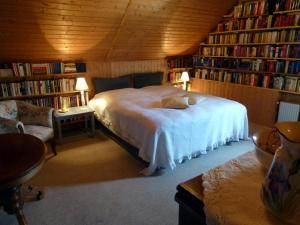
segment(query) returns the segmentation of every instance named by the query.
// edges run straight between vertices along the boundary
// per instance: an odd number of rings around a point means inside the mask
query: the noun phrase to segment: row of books
[[[203,58],[195,62],[195,66],[210,67],[230,69],[251,72],[260,72],[275,73],[300,74],[300,61],[296,61],[274,60],[266,60],[258,59],[254,60],[244,59],[236,59],[216,58]]]
[[[294,77],[286,76],[287,77],[279,76],[274,76],[271,74],[247,74],[228,71],[221,70],[207,69],[197,69],[195,72],[195,76],[196,78],[212,80],[223,82],[233,83],[247,85],[267,88],[271,88],[293,92],[300,92],[300,80],[298,77]]]
[[[267,13],[267,9],[268,3],[266,0],[261,0],[263,1],[253,1],[245,2],[241,3],[234,7],[233,13],[233,17],[237,18],[247,16],[252,16],[263,15]]]
[[[17,82],[5,83],[1,83],[0,86],[0,97],[20,96],[35,95],[40,95],[60,92],[64,93],[65,92],[75,91],[75,79],[59,79],[55,80],[49,80],[27,81]]]
[[[236,6],[234,7],[233,16],[233,17],[237,18],[241,17],[256,16],[268,14],[272,14],[275,10],[275,12],[293,10],[299,10],[300,8],[300,4],[299,0],[280,0],[272,1],[264,0],[261,0],[257,1],[252,1],[242,2]]]
[[[19,77],[25,77],[35,75],[59,74],[65,73],[86,72],[86,63],[64,62],[40,63],[21,63],[17,62],[15,63],[1,63],[0,66],[0,77],[10,77],[14,76]]]
[[[181,80],[181,78],[182,72],[169,72],[168,75],[168,82],[174,83],[182,81]]]
[[[209,35],[208,42],[210,44],[238,44],[259,43],[270,43],[295,42],[300,41],[300,31],[295,29],[294,29],[289,30],[273,31],[267,32],[245,33],[223,34],[213,35]]]
[[[246,19],[231,19],[231,20],[220,23],[217,26],[217,32],[222,32],[240,30],[246,30],[264,28],[279,27],[298,26],[299,24],[300,14],[291,14],[293,15],[287,14],[279,14],[277,15],[270,15],[266,17],[250,17]]]
[[[57,96],[53,97],[51,97],[39,98],[29,99],[25,101],[39,106],[43,106],[51,107],[56,109],[60,109],[62,105],[62,97]],[[79,107],[81,104],[79,95],[75,95],[73,96],[63,97],[63,98],[67,99],[67,103],[69,107]]]
[[[288,45],[274,46],[270,45],[252,46],[242,46],[236,45],[238,46],[231,46],[227,47],[223,46],[218,47],[216,46],[209,47],[205,46],[200,46],[199,50],[199,54],[205,56],[215,56],[238,57],[258,57],[281,58],[300,58],[300,45]]]
[[[167,60],[168,68],[172,69],[173,68],[184,68],[193,67],[193,57],[191,56],[181,56],[183,57],[168,58]]]
[[[300,1],[298,0],[277,0],[276,3],[275,7],[275,11],[283,11],[292,10],[296,10],[300,9]]]

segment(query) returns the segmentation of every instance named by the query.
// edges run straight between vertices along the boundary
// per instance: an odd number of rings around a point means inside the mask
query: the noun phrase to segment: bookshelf
[[[172,85],[176,87],[182,88],[183,86],[183,82],[181,79],[182,72],[187,71],[191,77],[192,76],[193,76],[194,71],[193,58],[192,56],[178,56],[176,57],[171,57],[167,58],[168,72],[168,82]]]
[[[199,53],[193,56],[194,73],[194,77],[207,80],[230,83],[238,85],[246,85],[257,88],[262,88],[273,89],[285,93],[296,94],[300,94],[300,5],[298,1],[294,0],[282,0],[267,4],[272,1],[261,0],[256,1],[240,1],[234,8],[231,14],[224,16],[214,32],[209,33],[206,43],[201,43],[199,49]]]
[[[66,63],[58,62],[53,62],[49,63],[4,63],[0,64],[0,101],[9,100],[24,100],[33,104],[41,106],[48,106],[57,109],[61,108],[61,98],[64,96],[71,107],[80,105],[80,92],[75,90],[76,78],[85,75],[86,68],[85,63],[79,63],[71,62]]]

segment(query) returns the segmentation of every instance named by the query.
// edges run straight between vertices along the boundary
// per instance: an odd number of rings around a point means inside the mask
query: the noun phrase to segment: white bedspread
[[[148,175],[152,174],[156,168],[164,167],[175,168],[177,162],[194,157],[200,154],[205,154],[207,150],[211,150],[229,141],[235,141],[248,138],[248,127],[247,112],[245,107],[237,102],[218,97],[206,96],[204,100],[197,104],[191,106],[186,109],[173,109],[161,108],[161,101],[164,97],[177,95],[183,92],[177,88],[162,86],[152,86],[139,89],[128,88],[115,90],[99,93],[89,102],[89,106],[95,110],[97,118],[101,120],[108,128],[125,140],[139,149],[139,157],[150,163],[148,168],[142,170],[143,174]]]

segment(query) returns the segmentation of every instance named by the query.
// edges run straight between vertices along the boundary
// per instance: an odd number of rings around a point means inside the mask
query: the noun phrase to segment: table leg
[[[16,187],[7,189],[3,191],[1,191],[0,196],[0,202],[2,206],[3,204],[4,211],[8,213],[9,214],[15,214],[17,218],[19,225],[26,225],[28,224],[26,220],[22,210],[24,203],[23,198],[22,200],[20,188],[22,186],[18,186]]]
[[[91,116],[91,126],[92,136],[96,135],[95,134],[95,122],[94,113],[92,113]]]
[[[61,124],[61,120],[57,120],[56,123],[57,123],[58,137],[59,142],[63,141],[62,140],[62,131]]]
[[[85,115],[85,130],[88,131],[88,125],[89,115]]]

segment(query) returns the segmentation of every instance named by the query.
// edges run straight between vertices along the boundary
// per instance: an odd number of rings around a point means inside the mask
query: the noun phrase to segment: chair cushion
[[[54,136],[53,128],[46,127],[42,126],[30,125],[25,125],[24,127],[26,135],[27,134],[29,134],[37,137],[43,141],[45,142],[53,138]]]
[[[13,120],[17,118],[17,106],[15,101],[13,100],[9,100],[7,101],[1,101],[0,104],[0,117],[8,119],[13,119]]]

